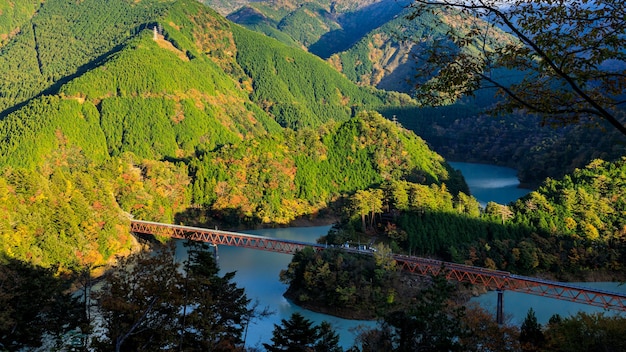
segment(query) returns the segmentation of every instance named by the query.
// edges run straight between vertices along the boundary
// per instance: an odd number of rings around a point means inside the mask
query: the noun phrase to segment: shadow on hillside
[[[18,350],[24,347],[36,347],[41,345],[41,338],[43,333],[49,333],[52,337],[59,336],[65,331],[80,325],[81,314],[84,310],[76,298],[72,296],[69,290],[74,281],[72,276],[58,276],[55,268],[44,268],[9,257],[4,254],[0,256],[0,308],[0,350]]]
[[[337,245],[348,244],[352,247],[371,244],[373,242],[387,244],[394,253],[406,254],[493,269],[509,271],[517,274],[530,275],[540,272],[551,272],[558,276],[568,268],[568,250],[569,244],[552,236],[539,235],[540,231],[532,225],[500,220],[483,216],[478,218],[451,212],[424,212],[390,213],[377,217],[374,226],[363,233],[361,219],[344,220],[330,231],[324,242]]]
[[[42,96],[58,94],[62,87],[66,84],[79,77],[89,71],[102,66],[115,54],[121,51],[126,45],[128,40],[138,35],[144,30],[148,30],[156,25],[156,23],[146,23],[137,26],[129,31],[132,35],[111,48],[111,49],[94,58],[90,61],[76,68],[76,70],[72,73],[62,77],[40,92],[32,97],[27,99],[22,102],[15,104],[0,112],[0,120],[4,118],[8,115],[28,105],[32,101]]]
[[[390,21],[400,15],[408,3],[404,1],[381,1],[362,8],[354,12],[342,14],[338,22],[342,25],[341,29],[334,30],[325,34],[315,43],[308,48],[310,52],[324,59],[326,59],[332,55],[346,50],[363,38],[366,34]]]
[[[102,65],[114,54],[120,51],[124,46],[124,44],[119,44],[107,52],[99,56],[93,60],[77,68],[75,72],[61,78],[31,98],[7,108],[3,111],[0,111],[0,119],[4,118],[8,115],[28,105],[32,101],[46,95],[54,95],[58,93],[63,85],[79,77],[88,71],[93,69]]]

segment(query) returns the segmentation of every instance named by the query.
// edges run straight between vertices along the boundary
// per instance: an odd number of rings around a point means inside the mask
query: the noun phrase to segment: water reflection
[[[460,162],[448,162],[452,167],[461,171],[470,189],[472,194],[484,208],[488,202],[493,201],[500,204],[507,204],[516,200],[529,193],[530,189],[519,188],[519,181],[515,170],[510,168],[490,165]]]

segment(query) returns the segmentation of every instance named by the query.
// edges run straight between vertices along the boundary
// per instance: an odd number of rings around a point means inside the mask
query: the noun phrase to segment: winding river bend
[[[352,347],[356,334],[355,329],[362,327],[373,327],[377,323],[370,321],[348,320],[303,309],[282,297],[288,286],[279,281],[279,272],[286,268],[291,260],[291,255],[267,252],[243,248],[221,246],[219,250],[219,264],[222,272],[237,271],[235,279],[239,286],[245,288],[248,297],[259,302],[259,307],[267,307],[275,313],[268,318],[253,322],[249,325],[246,337],[246,347],[262,347],[262,342],[270,342],[274,324],[280,324],[282,319],[289,319],[292,313],[299,312],[317,324],[325,320],[331,323],[340,335],[340,344],[345,348]],[[481,164],[452,162],[451,165],[462,172],[472,193],[483,206],[490,201],[506,204],[527,194],[530,190],[518,188],[519,182],[513,169]],[[581,311],[590,312],[602,311],[599,308],[547,298],[513,292],[504,292],[504,314],[514,323],[521,324],[529,308],[533,308],[540,323],[545,324],[552,315],[556,313],[565,316]],[[265,236],[311,242],[328,232],[330,226],[318,227],[266,229],[245,232]],[[496,300],[495,291],[472,299],[489,310],[495,312]],[[615,283],[582,283],[590,286],[611,291],[626,292],[626,286],[620,286]],[[186,254],[183,247],[179,246],[178,258],[184,258]]]
[[[526,195],[531,190],[520,188],[515,169],[490,165],[458,162],[448,162],[451,166],[462,172],[472,193],[479,201],[483,207],[490,201],[506,204]],[[581,312],[591,313],[602,312],[603,308],[549,298],[508,291],[504,295],[504,315],[514,324],[521,325],[529,309],[533,308],[539,323],[543,324],[547,323],[550,317],[556,313],[564,317]],[[613,282],[595,282],[593,283],[572,283],[576,285],[591,287],[597,289],[615,292],[626,292],[626,285]],[[497,292],[490,292],[470,300],[493,312],[496,312]],[[612,311],[607,311],[607,315],[618,314]]]

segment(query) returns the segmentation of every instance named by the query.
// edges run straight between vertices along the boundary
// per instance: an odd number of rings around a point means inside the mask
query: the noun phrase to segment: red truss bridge
[[[256,235],[194,227],[153,222],[137,220],[131,220],[131,231],[135,233],[139,233],[172,238],[206,242],[216,245],[223,245],[250,248],[281,253],[292,254],[306,247],[313,247],[317,249],[324,249],[326,246],[319,244],[260,236]]]
[[[502,320],[502,291],[509,290],[574,302],[581,303],[613,310],[626,311],[626,294],[594,289],[587,287],[517,275],[507,272],[425,258],[395,254],[393,258],[402,270],[421,275],[435,275],[443,271],[447,279],[485,286],[499,291],[498,302],[498,322]],[[324,250],[328,246],[320,244],[267,237],[249,234],[145,221],[137,220],[131,220],[131,232],[180,239],[206,242],[216,245],[223,245],[250,248],[281,253],[292,254],[306,247],[312,247],[317,250]],[[343,248],[345,251],[372,255],[371,251],[358,250],[354,248]]]

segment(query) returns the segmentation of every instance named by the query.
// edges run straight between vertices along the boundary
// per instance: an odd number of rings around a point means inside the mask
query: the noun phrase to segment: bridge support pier
[[[214,258],[216,262],[219,260],[218,245],[216,244],[211,244],[212,248],[213,246],[214,252]]]
[[[505,292],[501,289],[497,289],[497,305],[496,320],[499,325],[503,325],[503,292]]]

